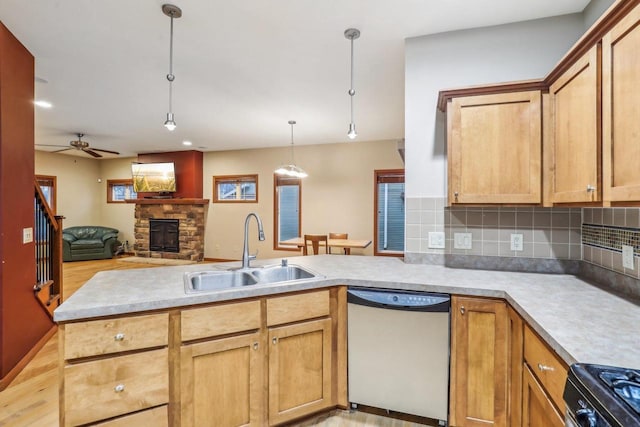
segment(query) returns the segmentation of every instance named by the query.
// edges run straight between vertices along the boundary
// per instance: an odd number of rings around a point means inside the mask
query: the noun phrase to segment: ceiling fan
[[[84,137],[84,133],[76,133],[78,139],[70,141],[70,146],[55,145],[45,144],[34,144],[39,146],[60,147],[64,147],[63,149],[51,151],[55,153],[62,152],[74,149],[80,151],[82,151],[96,158],[104,157],[98,152],[110,153],[109,154],[119,155],[121,153],[114,151],[109,150],[94,148],[89,148],[89,143],[81,139]]]

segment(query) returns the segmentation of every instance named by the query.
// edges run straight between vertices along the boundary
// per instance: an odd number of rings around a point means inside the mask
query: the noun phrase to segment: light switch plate
[[[454,249],[464,249],[468,250],[472,249],[472,233],[454,233]]]
[[[515,233],[514,233],[510,235],[510,249],[513,251],[523,251],[523,234]]]
[[[632,246],[622,245],[622,253],[623,267],[629,269],[633,270],[634,268],[634,251]]]
[[[23,228],[23,244],[30,243],[33,241],[33,228],[31,227],[27,227],[29,228]]]
[[[437,249],[435,248],[441,249],[445,248],[445,233],[443,232],[429,232],[428,235],[428,248]]]

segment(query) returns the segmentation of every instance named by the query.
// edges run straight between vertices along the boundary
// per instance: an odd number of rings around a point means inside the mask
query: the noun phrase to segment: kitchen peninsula
[[[321,256],[289,258],[289,264],[298,264],[323,276],[311,280],[248,286],[212,292],[185,293],[183,273],[238,267],[238,263],[206,264],[123,271],[105,271],[96,275],[56,310],[54,319],[61,324],[62,349],[65,344],[66,327],[104,321],[114,323],[127,316],[140,321],[150,321],[143,328],[150,337],[152,330],[167,321],[167,314],[189,310],[195,315],[200,308],[232,307],[245,303],[241,310],[226,314],[231,322],[240,319],[245,323],[256,322],[254,326],[245,326],[239,330],[259,331],[260,304],[280,306],[280,313],[287,313],[287,303],[295,303],[293,296],[303,295],[309,316],[324,324],[324,331],[332,330],[344,335],[344,304],[342,291],[345,285],[436,292],[506,301],[532,330],[568,365],[579,362],[632,367],[637,365],[640,352],[640,342],[637,338],[637,326],[640,322],[640,306],[571,275],[564,275],[471,270],[420,264],[406,264],[397,259],[380,257],[321,255]],[[156,348],[152,356],[166,367],[165,353],[158,349],[169,347],[169,361],[179,357],[171,352],[171,338],[165,335],[151,347]],[[324,406],[344,406],[346,402],[346,388],[342,377],[340,386],[334,389],[333,401]],[[256,337],[248,346],[274,346],[279,339],[274,335],[269,342]],[[333,348],[343,346],[347,337],[334,336]],[[169,407],[172,400],[178,401],[178,391],[169,391]],[[279,264],[281,260],[265,260],[254,265]],[[282,320],[283,324],[298,321],[303,317]],[[337,372],[340,376],[344,367],[338,365]],[[275,328],[269,327],[269,333],[274,333]],[[127,353],[123,358],[137,355]],[[65,405],[61,395],[61,409]],[[334,359],[341,356],[333,352]]]

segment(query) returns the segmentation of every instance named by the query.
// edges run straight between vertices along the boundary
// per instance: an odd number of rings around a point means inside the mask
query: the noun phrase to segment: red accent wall
[[[0,261],[0,371],[3,378],[52,327],[53,323],[34,297],[32,289],[35,282],[35,243],[22,244],[23,229],[34,225],[34,58],[20,42],[0,22]]]
[[[182,151],[158,153],[138,154],[138,161],[142,163],[165,162],[174,162],[175,166],[176,180],[176,191],[173,197],[182,198],[194,198],[201,199],[203,196],[203,153],[195,150]],[[140,193],[137,198],[141,198],[157,193]]]

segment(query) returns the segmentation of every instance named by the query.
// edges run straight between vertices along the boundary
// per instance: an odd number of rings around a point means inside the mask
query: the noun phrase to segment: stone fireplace
[[[135,218],[134,233],[135,237],[134,250],[136,256],[143,257],[163,258],[199,261],[204,260],[204,244],[205,224],[209,201],[205,199],[138,199],[130,201],[135,204]],[[151,228],[152,224],[154,228],[154,237],[151,236]]]

